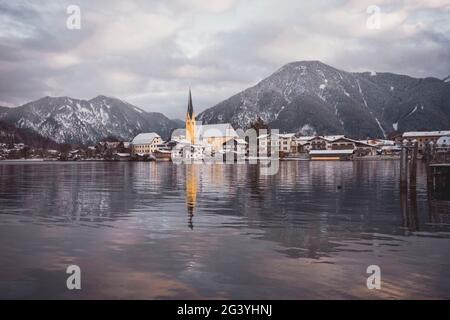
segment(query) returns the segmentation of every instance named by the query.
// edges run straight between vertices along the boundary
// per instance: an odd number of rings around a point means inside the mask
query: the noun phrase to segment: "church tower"
[[[195,113],[194,115],[192,100],[191,91],[189,88],[189,95],[187,112],[186,119],[186,140],[190,142],[193,146],[195,144],[196,132]]]

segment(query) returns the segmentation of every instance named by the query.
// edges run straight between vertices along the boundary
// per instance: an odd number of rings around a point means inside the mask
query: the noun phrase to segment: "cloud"
[[[338,68],[350,71],[374,70],[401,73],[419,77],[432,76],[442,78],[450,73],[450,23],[448,19],[449,1],[438,0],[422,1],[380,0],[376,2],[380,9],[380,29],[367,29],[367,8],[374,2],[363,0],[318,1],[226,0],[219,1],[199,0],[142,0],[95,2],[84,0],[77,1],[81,9],[82,30],[70,30],[66,28],[67,6],[73,3],[65,0],[40,2],[0,0],[0,100],[10,105],[18,105],[46,95],[64,95],[82,98],[90,98],[99,94],[115,96],[152,111],[160,111],[171,117],[184,118],[188,86],[192,86],[196,111],[201,111],[258,82],[285,64],[295,60],[320,60]]]

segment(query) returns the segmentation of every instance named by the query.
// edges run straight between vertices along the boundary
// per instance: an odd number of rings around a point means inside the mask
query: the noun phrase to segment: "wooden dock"
[[[429,186],[435,196],[440,199],[446,200],[450,200],[450,163],[434,163],[429,165],[430,169]]]
[[[437,147],[432,143],[426,145],[425,151],[423,155],[423,159],[426,163],[427,181],[427,187],[430,194],[437,199],[450,200],[450,148],[446,147]],[[409,143],[405,141],[404,142],[401,153],[400,166],[400,186],[401,190],[416,189],[417,177],[418,146],[416,141]]]

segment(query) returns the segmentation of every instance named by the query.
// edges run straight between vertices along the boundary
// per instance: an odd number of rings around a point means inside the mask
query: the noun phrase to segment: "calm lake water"
[[[261,176],[258,165],[177,165],[169,163],[61,163],[0,163],[0,298],[56,298],[60,299],[99,298],[197,298],[274,299],[333,298],[342,299],[365,298],[450,298],[450,203],[428,199],[423,168],[420,164],[417,194],[401,195],[398,186],[399,163],[395,161],[329,162],[303,162],[287,161],[280,163],[279,172],[273,176]],[[69,291],[66,287],[66,267],[72,263],[81,267],[81,291]],[[381,269],[381,290],[369,290],[366,286],[368,265],[378,265]]]

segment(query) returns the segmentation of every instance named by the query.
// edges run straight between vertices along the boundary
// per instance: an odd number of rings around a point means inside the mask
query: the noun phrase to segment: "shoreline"
[[[44,159],[4,159],[0,161],[0,163],[31,163],[54,162],[66,162],[70,163],[77,162],[170,162],[174,163],[174,161],[160,161],[156,160],[152,161],[143,161],[113,160],[95,159],[73,160]],[[342,162],[361,161],[379,161],[396,160],[400,160],[400,157],[396,156],[369,156],[365,157],[360,157],[349,160],[327,160],[330,161]],[[253,161],[256,160],[264,162],[269,162],[274,160],[285,161],[302,161],[320,162],[320,160],[313,160],[305,158],[287,158],[279,159],[281,158],[273,159],[268,159],[264,158],[262,159],[246,159],[245,162]],[[214,162],[215,163],[225,163],[224,161]]]

